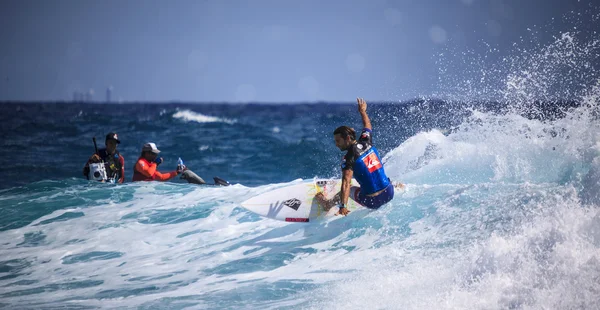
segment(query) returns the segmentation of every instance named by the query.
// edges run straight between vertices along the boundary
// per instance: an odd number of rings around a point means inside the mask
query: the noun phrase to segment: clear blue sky
[[[351,101],[356,96],[377,100],[405,100],[435,92],[438,71],[435,55],[447,45],[474,50],[482,49],[482,40],[505,51],[532,27],[545,24],[571,10],[589,6],[590,1],[562,0],[367,0],[363,1],[291,0],[154,1],[4,0],[0,2],[0,74],[0,100],[71,100],[74,91],[95,90],[94,100],[104,100],[107,86],[113,86],[113,98],[129,101],[247,102]]]

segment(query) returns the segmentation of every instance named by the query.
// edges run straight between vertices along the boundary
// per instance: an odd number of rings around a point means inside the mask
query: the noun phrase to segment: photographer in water
[[[104,162],[105,166],[107,179],[102,181],[109,181],[113,180],[117,183],[123,183],[125,174],[124,165],[124,158],[117,150],[117,145],[121,143],[116,133],[112,132],[106,135],[105,144],[106,148],[100,149],[90,157],[83,170],[83,175],[89,179],[90,168],[90,164],[95,164]],[[94,145],[95,143],[95,137],[94,139]]]
[[[143,145],[141,154],[135,166],[132,181],[166,181],[175,177],[186,169],[185,167],[178,166],[177,170],[165,173],[157,172],[157,167],[163,162],[162,158],[157,155],[161,152],[157,148],[155,143],[150,142]]]

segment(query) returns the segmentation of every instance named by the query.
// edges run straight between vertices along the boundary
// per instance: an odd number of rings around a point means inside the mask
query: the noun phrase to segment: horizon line
[[[195,101],[173,100],[166,100],[162,101],[152,100],[147,101],[143,100],[119,101],[84,101],[62,100],[0,100],[0,103],[16,104],[21,103],[25,104],[40,103],[40,104],[47,103],[97,104],[178,104],[238,104],[242,105],[247,104],[320,104],[324,103],[333,104],[347,104],[356,103],[355,101],[339,100],[327,101],[329,100],[307,101],[288,101],[284,102],[268,101],[249,101],[245,102],[237,101]],[[424,100],[439,99],[437,98],[429,98],[421,97],[407,100],[367,100],[367,102],[376,103],[400,103],[411,102],[417,100]]]
[[[321,104],[355,104],[355,101],[328,101],[324,100],[312,101],[290,101],[286,102],[264,101],[265,102],[258,101],[240,102],[230,101],[194,101],[172,100],[158,101],[154,100],[150,101],[135,100],[129,101],[84,101],[62,100],[0,100],[0,104],[54,104],[58,103],[63,104],[95,104],[99,105],[106,104],[114,105],[127,104],[166,104],[207,105],[211,104],[234,105],[280,105]],[[475,99],[463,101],[458,99],[444,98],[433,96],[421,96],[403,100],[367,100],[367,103],[378,104],[387,104],[396,103],[401,104],[412,103],[418,101],[441,101],[449,103],[455,102],[480,102],[497,103],[506,102],[506,100],[484,99]],[[577,102],[580,100],[574,99],[557,99],[551,100],[545,99],[536,99],[528,103],[559,102]]]

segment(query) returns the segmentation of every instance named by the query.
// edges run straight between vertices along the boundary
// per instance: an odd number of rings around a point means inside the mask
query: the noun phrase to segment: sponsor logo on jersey
[[[363,161],[367,168],[370,173],[371,173],[383,167],[382,166],[382,165],[376,154],[373,152],[363,158]]]

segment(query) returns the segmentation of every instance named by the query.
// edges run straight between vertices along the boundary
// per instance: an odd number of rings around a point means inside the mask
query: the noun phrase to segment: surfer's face
[[[342,151],[347,151],[351,144],[350,136],[345,139],[339,134],[335,134],[334,136],[334,140],[337,147]]]

